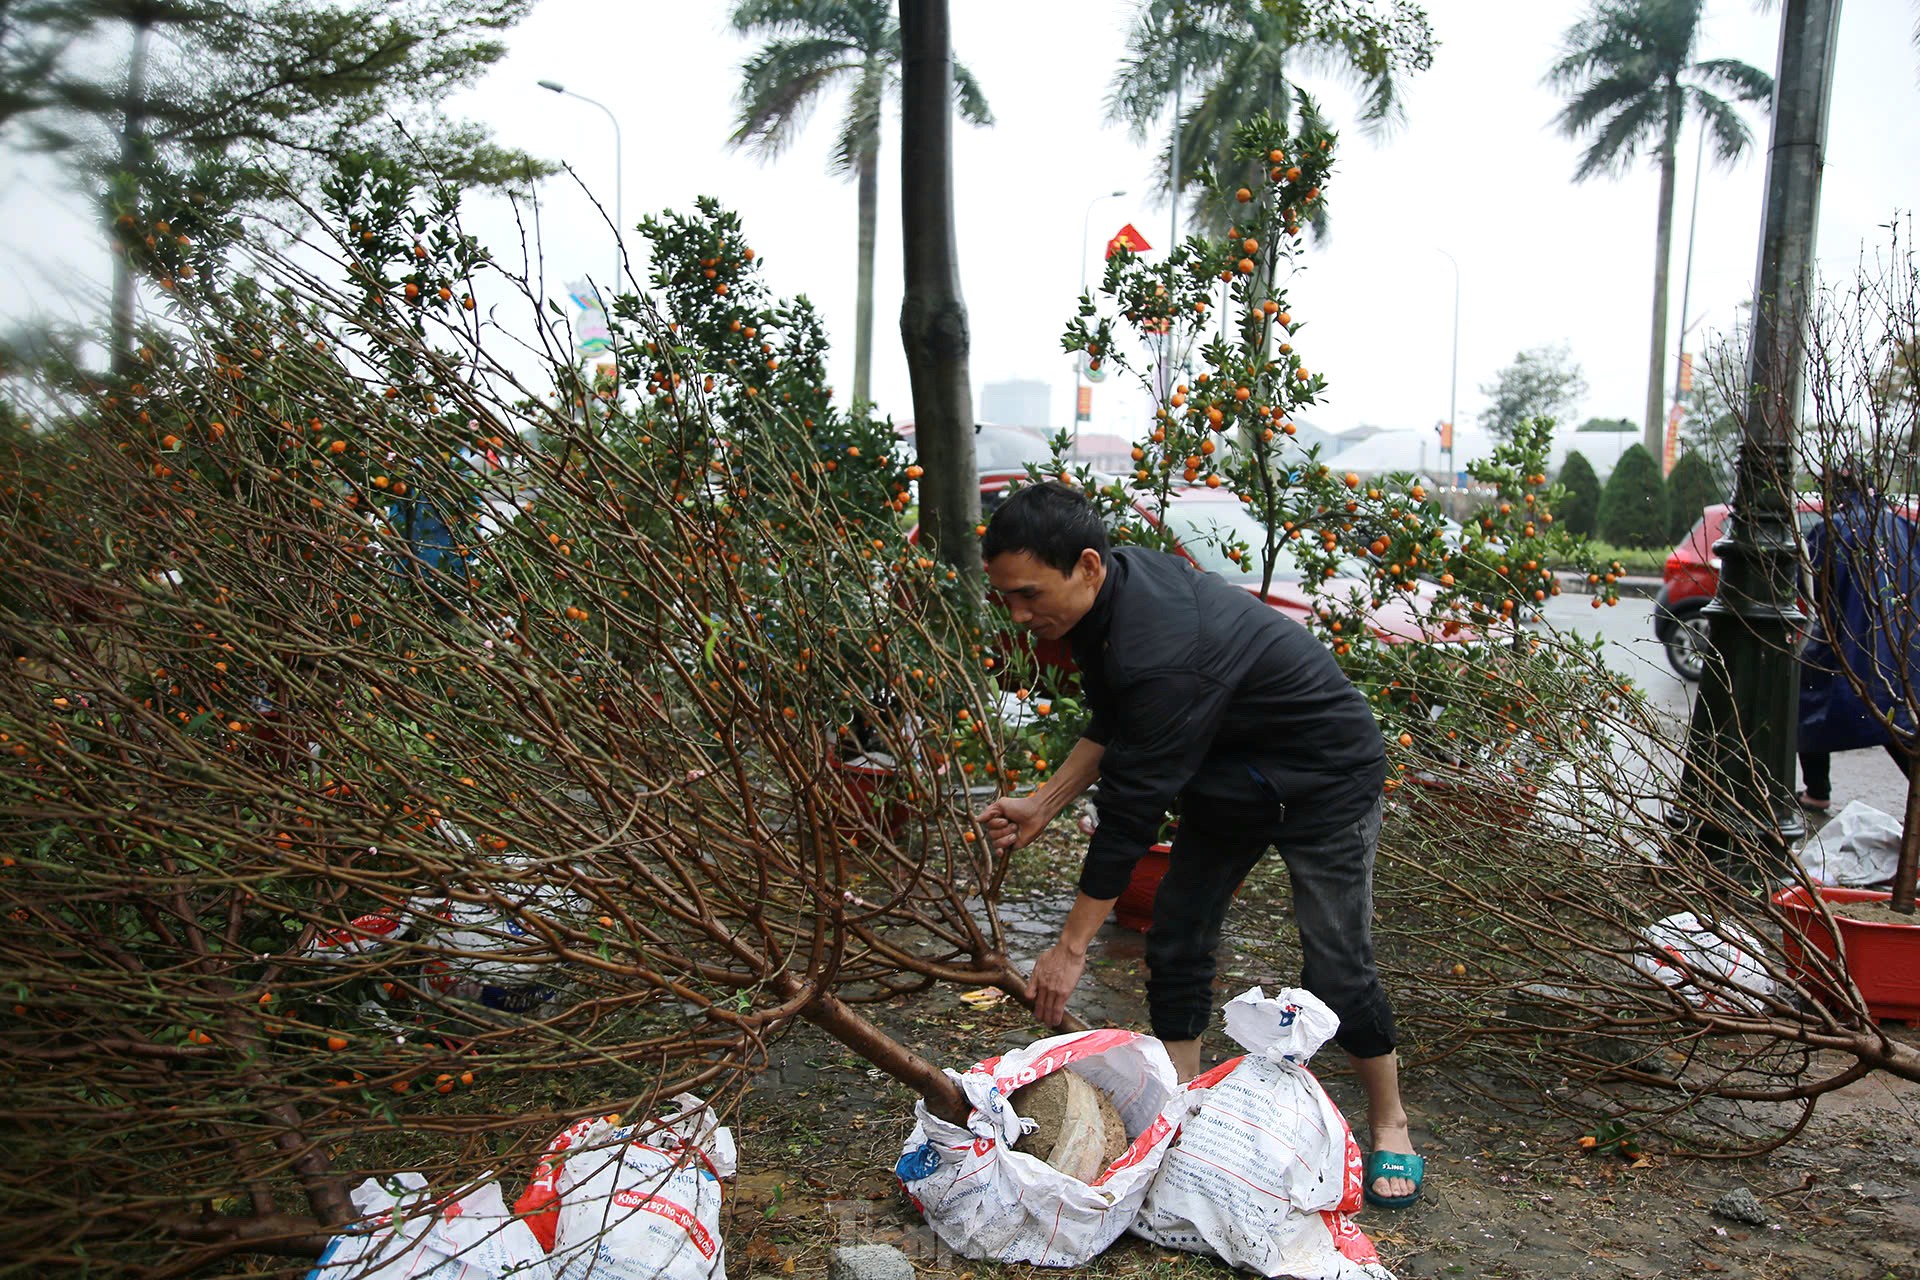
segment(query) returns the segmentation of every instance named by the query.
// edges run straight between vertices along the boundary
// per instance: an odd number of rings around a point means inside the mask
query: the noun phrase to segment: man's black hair
[[[1092,547],[1105,561],[1109,545],[1106,529],[1095,509],[1083,494],[1054,480],[1018,488],[992,515],[981,545],[983,559],[990,561],[1006,552],[1026,552],[1063,574],[1071,574],[1085,549]]]

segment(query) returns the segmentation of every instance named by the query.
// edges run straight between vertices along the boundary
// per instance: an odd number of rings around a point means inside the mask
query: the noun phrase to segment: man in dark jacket
[[[1183,1080],[1199,1073],[1201,1035],[1212,1014],[1215,953],[1233,892],[1269,846],[1278,848],[1289,869],[1303,949],[1302,985],[1324,1000],[1342,1020],[1338,1034],[1368,1094],[1372,1144],[1366,1197],[1391,1208],[1411,1203],[1418,1193],[1423,1161],[1414,1155],[1398,1087],[1394,1021],[1372,957],[1371,880],[1386,764],[1382,736],[1366,702],[1312,635],[1250,594],[1176,556],[1135,548],[1111,548],[1092,504],[1067,486],[1048,482],[1018,490],[994,515],[982,543],[988,579],[1018,623],[1042,640],[1067,640],[1081,673],[1091,723],[1052,779],[1030,796],[998,798],[981,813],[989,837],[1002,851],[1021,848],[1096,780],[1099,819],[1059,941],[1036,961],[1032,980],[1039,1020],[1057,1026],[1084,970],[1086,949],[1177,799],[1179,822],[1146,941],[1149,1016]]]

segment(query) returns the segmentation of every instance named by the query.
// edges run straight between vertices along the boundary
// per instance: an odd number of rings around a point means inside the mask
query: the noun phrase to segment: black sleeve
[[[1169,806],[1198,770],[1216,735],[1231,692],[1228,686],[1193,671],[1169,669],[1129,679],[1114,721],[1121,728],[1105,745],[1096,802],[1100,821],[1090,842],[1079,881],[1079,889],[1094,899],[1114,899],[1124,890],[1135,862],[1153,844]]]

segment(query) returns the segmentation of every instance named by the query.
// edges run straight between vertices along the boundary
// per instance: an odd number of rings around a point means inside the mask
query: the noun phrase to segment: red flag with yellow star
[[[1129,222],[1107,242],[1106,257],[1110,258],[1117,252],[1124,249],[1137,253],[1145,252],[1151,248],[1143,235]]]

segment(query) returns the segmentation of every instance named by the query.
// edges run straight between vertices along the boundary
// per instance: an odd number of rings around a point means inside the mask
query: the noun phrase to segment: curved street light
[[[568,89],[557,81],[542,79],[537,82],[540,87],[560,95],[573,97],[596,107],[606,114],[613,127],[615,143],[615,166],[616,170],[615,201],[616,254],[615,273],[612,289],[617,292],[625,278],[626,260],[624,245],[624,225],[622,209],[622,195],[623,183],[621,134],[618,121],[611,109],[601,102]]]

